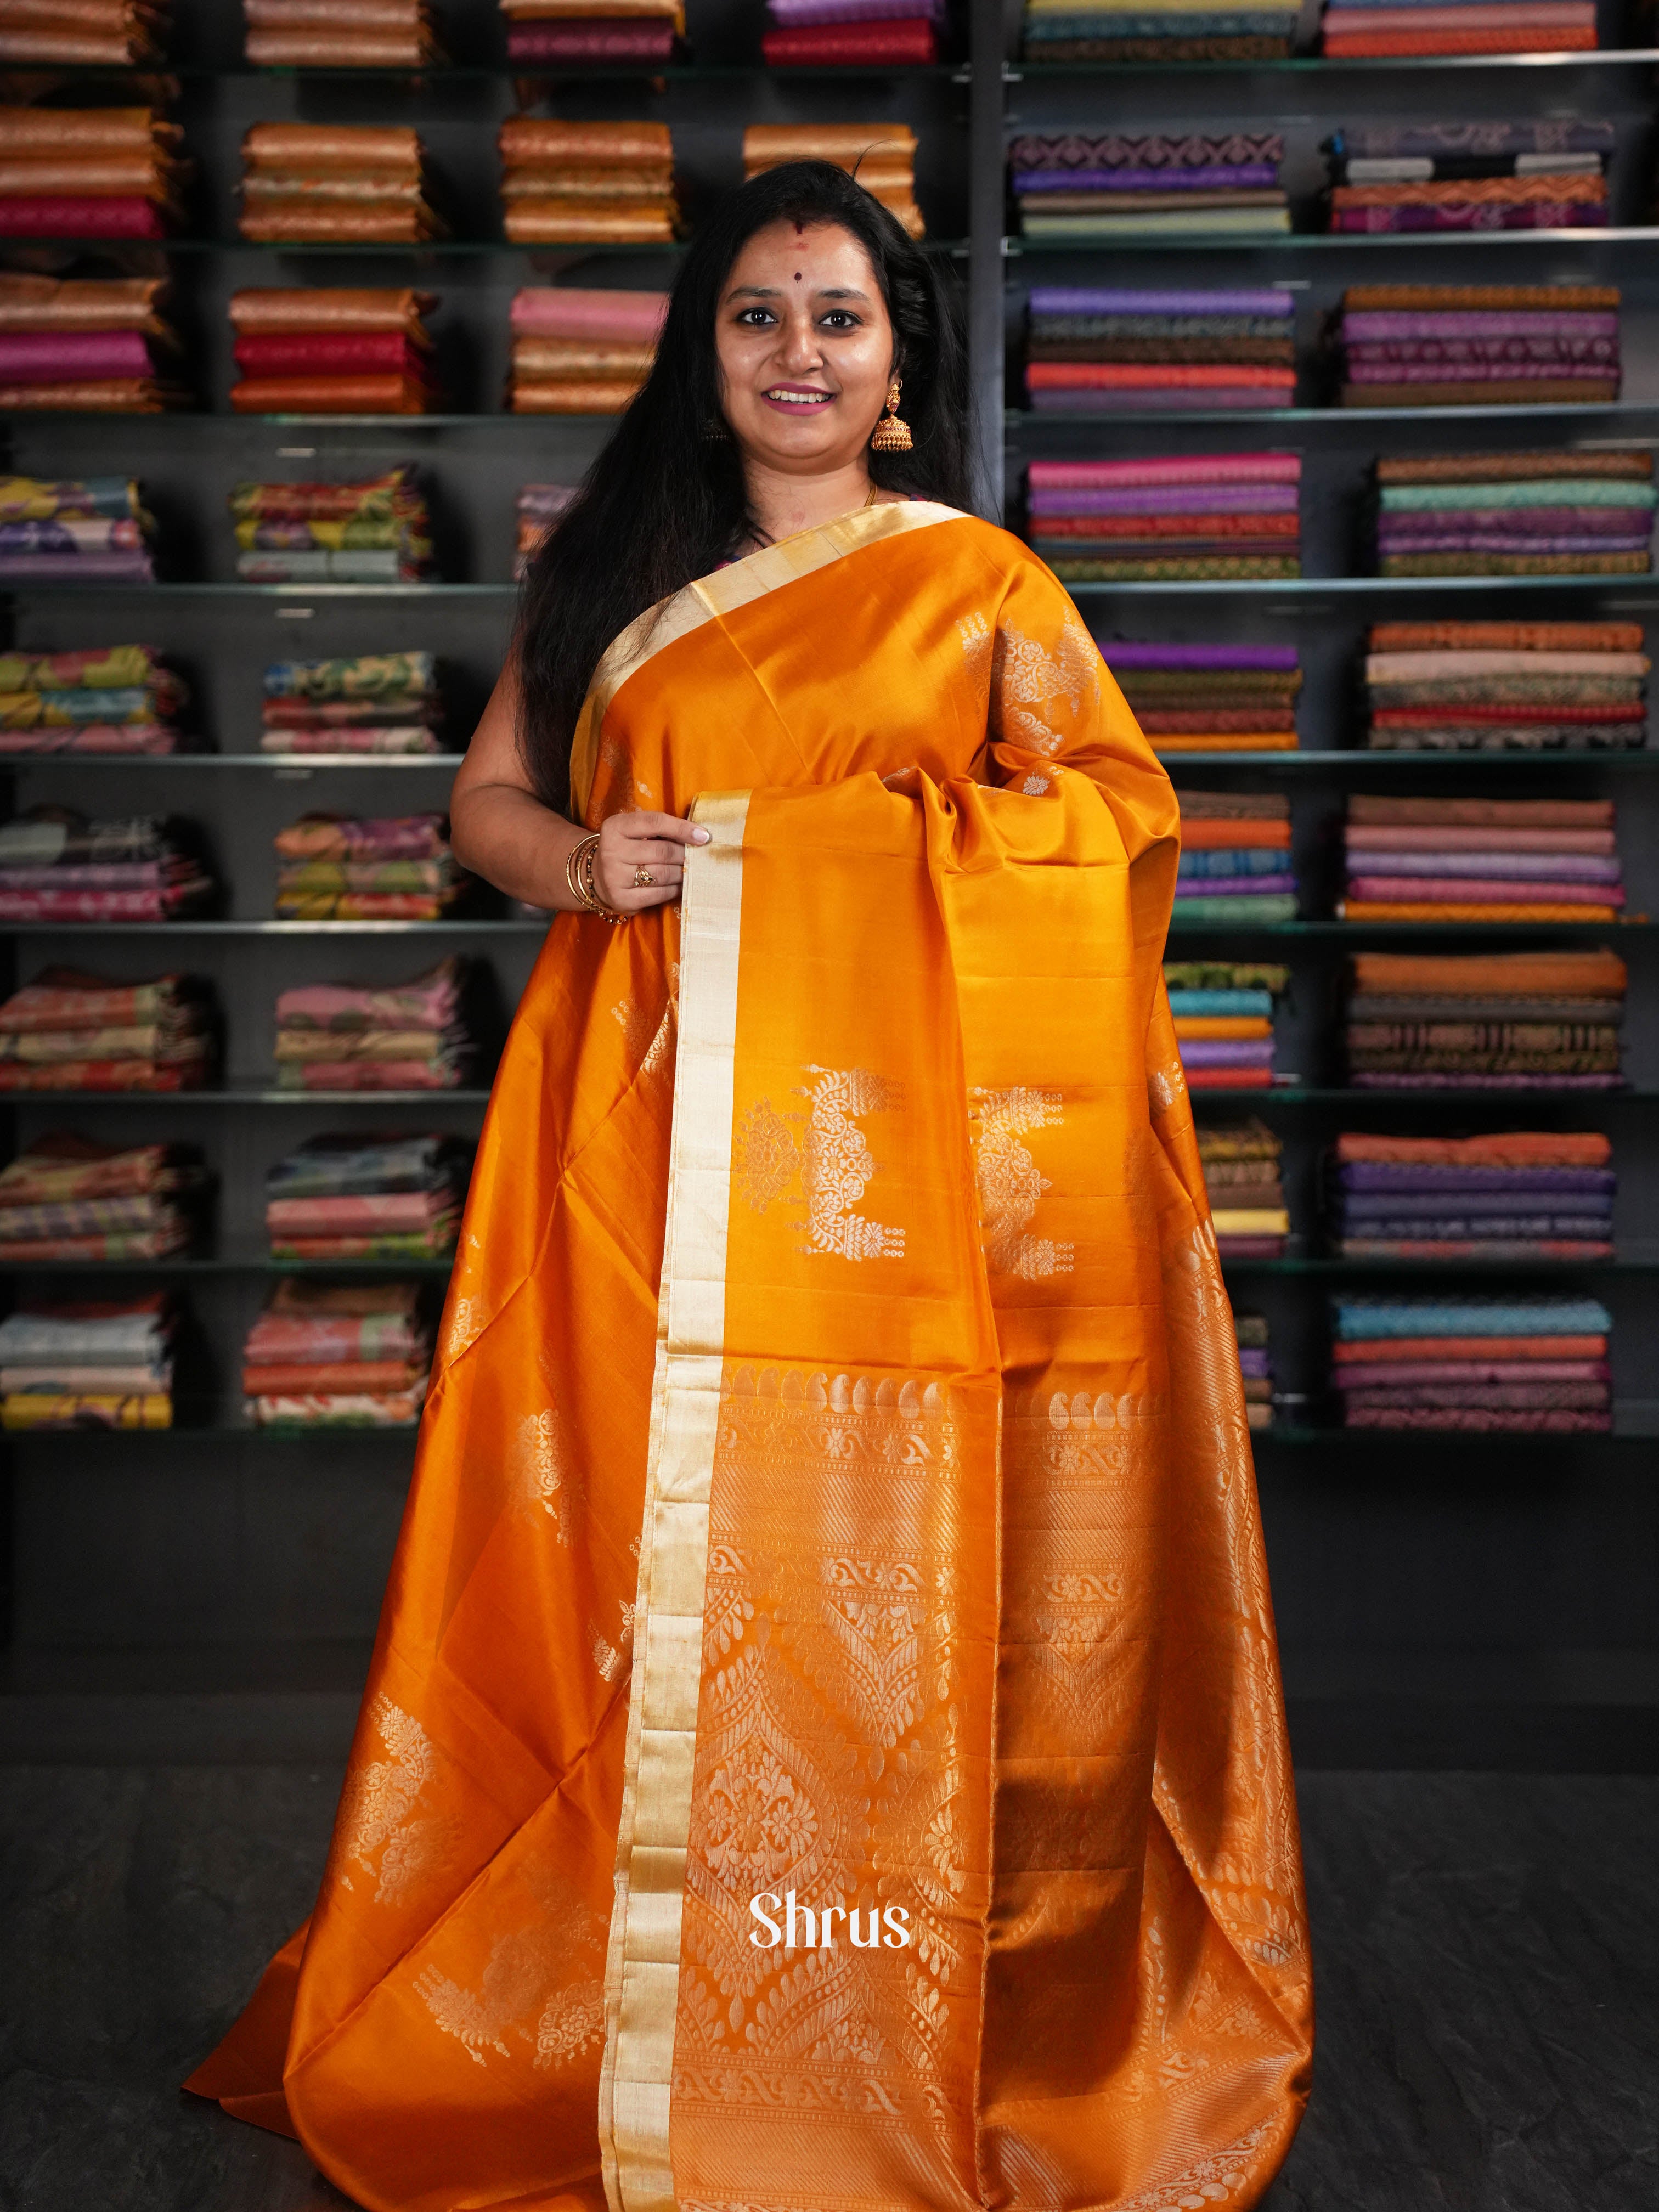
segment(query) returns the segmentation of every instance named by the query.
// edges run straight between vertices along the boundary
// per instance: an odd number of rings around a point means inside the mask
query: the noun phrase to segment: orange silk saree
[[[572,789],[589,824],[624,806],[695,811],[714,841],[690,853],[683,904],[615,929],[589,916],[556,921],[518,1012],[486,1123],[374,1665],[318,1908],[191,2087],[301,2140],[337,2186],[376,2212],[500,2206],[646,2212],[915,2212],[997,2206],[1148,2212],[1254,2205],[1284,2157],[1307,2094],[1312,2009],[1294,1802],[1238,1364],[1159,966],[1176,877],[1178,813],[1170,787],[1061,588],[1011,537],[942,507],[874,507],[732,563],[640,619],[602,663],[574,746]]]

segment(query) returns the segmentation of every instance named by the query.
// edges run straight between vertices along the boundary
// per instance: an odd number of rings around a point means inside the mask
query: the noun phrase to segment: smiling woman
[[[838,169],[802,163],[745,185],[687,258],[652,377],[532,570],[514,652],[456,783],[453,844],[468,866],[559,915],[520,1006],[481,1143],[380,1636],[319,1906],[191,2086],[245,2118],[297,2133],[331,2180],[371,2212],[878,2212],[1244,2211],[1283,2160],[1307,2093],[1311,2008],[1295,1814],[1238,1361],[1159,963],[1176,878],[1178,811],[1168,781],[1061,587],[1018,541],[963,513],[961,353],[933,270],[889,214]]]

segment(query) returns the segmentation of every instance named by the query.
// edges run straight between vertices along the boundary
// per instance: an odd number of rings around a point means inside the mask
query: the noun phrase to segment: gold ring
[[[645,888],[653,886],[654,879],[650,869],[642,866],[636,866],[633,876],[633,884],[635,888]]]

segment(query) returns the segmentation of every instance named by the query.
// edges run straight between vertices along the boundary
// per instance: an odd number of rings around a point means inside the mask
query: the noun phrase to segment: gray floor
[[[1659,2203],[1659,1778],[1311,1773],[1301,1785],[1319,1976],[1320,2046],[1314,2102],[1269,2212],[1650,2212]],[[292,2144],[226,2120],[173,2087],[232,2015],[267,1954],[308,1908],[332,1811],[335,1777],[287,1767],[102,1769],[0,1768],[0,2207],[6,2212],[320,2212],[345,2206]]]

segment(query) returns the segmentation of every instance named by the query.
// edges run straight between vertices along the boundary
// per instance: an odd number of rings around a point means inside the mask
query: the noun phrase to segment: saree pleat
[[[1170,788],[1060,588],[1014,540],[947,509],[877,507],[736,562],[641,619],[601,664],[573,756],[573,790],[590,823],[623,805],[693,809],[713,840],[689,854],[684,905],[615,932],[584,917],[556,922],[520,1006],[486,1121],[363,1716],[317,1911],[191,2087],[300,2137],[337,2185],[368,2207],[792,2212],[1255,2204],[1285,2154],[1306,2095],[1311,2008],[1294,1808],[1238,1362],[1159,963],[1175,887],[1178,823]]]

